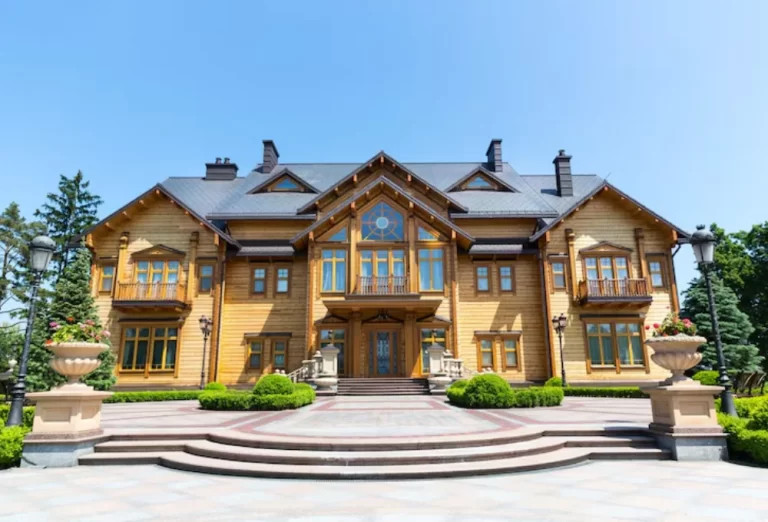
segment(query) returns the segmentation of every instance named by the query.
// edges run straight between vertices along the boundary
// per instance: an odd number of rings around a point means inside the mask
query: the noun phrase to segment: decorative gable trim
[[[519,192],[510,185],[483,167],[477,167],[445,190],[451,192],[469,190],[504,191],[505,192]],[[482,187],[471,187],[467,186],[476,178],[480,178],[486,181],[491,186],[486,188]]]
[[[609,252],[622,252],[629,253],[633,252],[633,249],[608,241],[602,241],[594,245],[584,248],[579,251],[582,254],[596,253]]]
[[[275,173],[263,182],[247,193],[249,194],[253,194],[269,192],[301,192],[318,193],[318,189],[317,189],[298,176],[287,168],[283,168],[283,169]],[[276,188],[274,187],[285,179],[289,179],[295,183],[301,190],[288,190]]]
[[[186,256],[185,252],[160,244],[132,253],[130,257],[134,258],[182,258]]]
[[[340,325],[344,325],[348,324],[348,320],[338,316],[332,314],[328,314],[322,318],[315,321],[315,325],[333,324]]]

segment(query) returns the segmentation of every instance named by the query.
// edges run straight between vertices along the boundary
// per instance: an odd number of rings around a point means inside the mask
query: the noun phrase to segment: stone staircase
[[[95,452],[79,458],[80,465],[156,464],[175,469],[225,475],[312,479],[410,479],[465,476],[530,471],[567,466],[593,460],[618,459],[626,460],[670,459],[670,452],[659,449],[647,430],[642,428],[555,429],[539,430],[523,428],[491,433],[455,435],[436,437],[348,438],[316,438],[263,435],[254,436],[231,431],[204,433],[115,434],[95,447]]]
[[[379,395],[383,396],[404,395],[429,395],[430,393],[427,379],[413,378],[340,378],[337,387],[337,395],[344,396],[375,396]]]

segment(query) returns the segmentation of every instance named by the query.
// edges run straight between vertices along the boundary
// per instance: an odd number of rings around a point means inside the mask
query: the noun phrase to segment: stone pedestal
[[[318,392],[326,392],[323,394],[336,393],[338,381],[338,357],[339,349],[332,345],[328,345],[319,350],[322,357],[322,369],[320,373],[314,380]]]
[[[445,394],[447,386],[451,384],[452,380],[447,374],[443,367],[443,362],[445,354],[445,350],[441,345],[433,344],[426,349],[429,361],[430,374],[428,380],[431,394]]]
[[[651,397],[653,421],[649,427],[661,448],[670,450],[676,460],[727,460],[726,436],[718,424],[713,398],[724,389],[718,386],[704,386],[695,381],[687,380],[668,385],[644,389]]]
[[[35,415],[32,433],[26,437],[21,463],[21,467],[62,467],[77,466],[79,456],[93,451],[93,446],[105,438],[100,426],[102,401],[113,394],[109,392],[98,392],[83,384],[69,384],[48,392],[26,394],[27,398],[36,403]]]

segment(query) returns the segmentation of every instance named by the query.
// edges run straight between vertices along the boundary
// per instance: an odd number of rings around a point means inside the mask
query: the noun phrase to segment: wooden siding
[[[533,235],[535,231],[537,223],[537,219],[511,219],[490,218],[486,219],[456,219],[455,224],[475,238],[527,238]]]

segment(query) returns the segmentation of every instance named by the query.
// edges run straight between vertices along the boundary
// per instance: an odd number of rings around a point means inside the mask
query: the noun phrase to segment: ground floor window
[[[594,367],[615,367],[617,363],[624,366],[645,366],[641,322],[596,322],[585,324],[590,364]]]
[[[480,337],[477,342],[478,352],[478,371],[481,371],[486,368],[495,369],[494,358],[494,341],[492,337]]]
[[[273,340],[273,369],[286,369],[287,349],[288,341],[283,339],[279,340]]]
[[[345,374],[344,360],[344,356],[346,344],[346,329],[326,329],[320,331],[320,337],[319,344],[321,349],[332,344],[340,351],[337,356],[338,374]]]
[[[263,362],[264,342],[262,339],[250,340],[248,355],[248,368],[250,369],[261,370],[263,366]]]
[[[519,361],[519,356],[518,351],[519,341],[519,337],[507,337],[502,339],[503,345],[503,361],[504,371],[515,369],[518,369]]]
[[[429,356],[427,349],[433,344],[437,344],[445,349],[446,345],[446,330],[444,329],[423,328],[421,331],[421,342],[422,364],[422,373],[426,374],[430,373]]]
[[[120,367],[122,371],[170,371],[175,370],[178,352],[178,328],[163,326],[142,326],[138,327],[125,327],[122,346],[122,352],[120,356]]]

